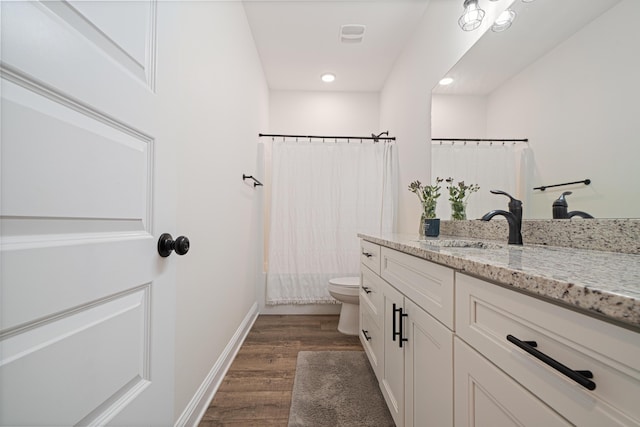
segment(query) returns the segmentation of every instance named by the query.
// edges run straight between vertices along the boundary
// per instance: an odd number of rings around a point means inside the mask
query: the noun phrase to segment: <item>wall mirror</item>
[[[640,4],[637,0],[538,0],[531,2],[516,0],[511,7],[517,15],[511,27],[503,32],[487,31],[479,40],[445,76],[454,79],[451,85],[435,87],[432,94],[432,144],[439,144],[434,138],[502,139],[529,138],[523,153],[517,152],[515,161],[482,157],[464,166],[465,170],[499,171],[511,178],[510,190],[523,201],[525,219],[552,219],[552,204],[564,191],[572,191],[567,197],[568,209],[587,212],[597,218],[640,218],[640,138],[636,124],[640,119],[640,58],[638,52]],[[488,209],[506,208],[506,198],[489,194],[490,188],[482,188],[470,200],[469,218],[477,218]],[[443,171],[442,164],[462,158],[454,151],[446,155],[437,154],[438,148],[432,146],[432,171],[440,170],[439,176],[451,175]],[[576,181],[591,179],[590,185],[578,184],[549,188],[542,192],[532,188]],[[463,142],[446,143],[460,148]],[[481,145],[470,141],[467,145]]]

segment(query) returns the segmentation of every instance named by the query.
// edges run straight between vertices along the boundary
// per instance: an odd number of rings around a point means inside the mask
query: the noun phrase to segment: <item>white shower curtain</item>
[[[467,213],[467,219],[478,219],[487,212],[494,209],[501,209],[506,210],[508,199],[503,196],[493,195],[488,190],[502,190],[521,200],[526,204],[527,200],[527,184],[529,180],[531,165],[531,152],[527,143],[478,142],[441,142],[433,141],[432,146],[432,182],[438,177],[445,178],[454,177],[454,185],[463,180],[466,184],[478,184],[480,188],[479,192],[473,194],[468,198]],[[437,217],[449,220],[451,211],[446,187],[447,183],[443,182],[442,194],[437,204]]]
[[[360,256],[358,233],[371,233],[388,232],[393,230],[397,207],[397,161],[396,146],[390,143],[330,142],[272,142],[272,184],[266,301],[267,305],[335,303],[327,289],[329,278],[358,275]]]

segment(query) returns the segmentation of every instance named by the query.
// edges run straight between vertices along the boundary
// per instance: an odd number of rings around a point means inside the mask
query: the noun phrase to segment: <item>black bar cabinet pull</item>
[[[367,341],[371,340],[371,338],[368,334],[368,331],[367,331],[363,329],[362,330],[363,335]]]
[[[399,311],[400,315],[399,320],[399,347],[402,348],[403,346],[403,342],[407,342],[408,340],[409,339],[403,337],[403,319],[404,317],[408,317],[408,314],[404,313],[402,308],[400,308]]]
[[[363,255],[368,258],[370,258],[374,255],[372,253],[364,252],[362,252]]]
[[[366,292],[364,293],[370,294],[372,292],[369,287],[363,286],[362,285],[362,289]]]
[[[401,309],[397,309],[395,303],[392,304],[393,309],[392,318],[392,340],[396,342],[396,336],[400,335],[400,333],[396,331],[396,312],[401,311]]]
[[[507,340],[541,361],[589,390],[595,390],[596,386],[595,382],[594,382],[589,379],[594,377],[591,371],[577,371],[573,370],[545,354],[535,348],[538,345],[534,342],[522,341],[510,334],[506,336]]]

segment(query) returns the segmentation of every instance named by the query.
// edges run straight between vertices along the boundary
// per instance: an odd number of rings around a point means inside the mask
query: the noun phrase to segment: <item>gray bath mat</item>
[[[387,427],[395,426],[380,390],[374,373],[364,352],[360,351],[300,351],[298,355],[288,427],[307,427],[364,426]]]

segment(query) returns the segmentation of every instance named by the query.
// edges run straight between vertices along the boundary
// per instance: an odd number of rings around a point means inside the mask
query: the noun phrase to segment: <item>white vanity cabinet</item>
[[[370,339],[361,334],[361,339],[377,376],[382,392],[397,426],[566,426],[640,426],[640,334],[637,330],[617,325],[454,270],[409,254],[363,241],[363,249],[368,255],[362,255],[361,325]],[[590,292],[584,298],[604,298],[597,292]]]
[[[377,316],[383,343],[380,355],[374,346],[375,337],[368,333],[369,340],[361,332],[361,340],[377,376],[381,390],[397,426],[453,426],[453,332],[442,323],[453,326],[453,270],[397,251],[382,247],[377,252],[369,246],[368,253],[379,253],[379,275],[374,274],[364,261],[361,269],[362,286],[368,288],[369,292],[361,288],[361,328],[371,328],[372,318]]]
[[[456,272],[456,334],[468,344],[455,342],[455,372],[456,382],[455,413],[457,426],[483,425],[475,418],[490,412],[512,414],[531,405],[524,402],[535,402],[536,407],[549,407],[571,425],[586,426],[640,426],[640,334],[635,332],[505,288]],[[537,410],[516,422],[494,423],[490,425],[557,425],[535,417],[548,414],[546,410]],[[572,374],[571,371],[590,371],[586,376],[582,373]],[[523,389],[518,392],[504,393],[508,389]],[[494,379],[488,376],[489,371],[495,371]],[[485,361],[473,364],[469,360]]]

